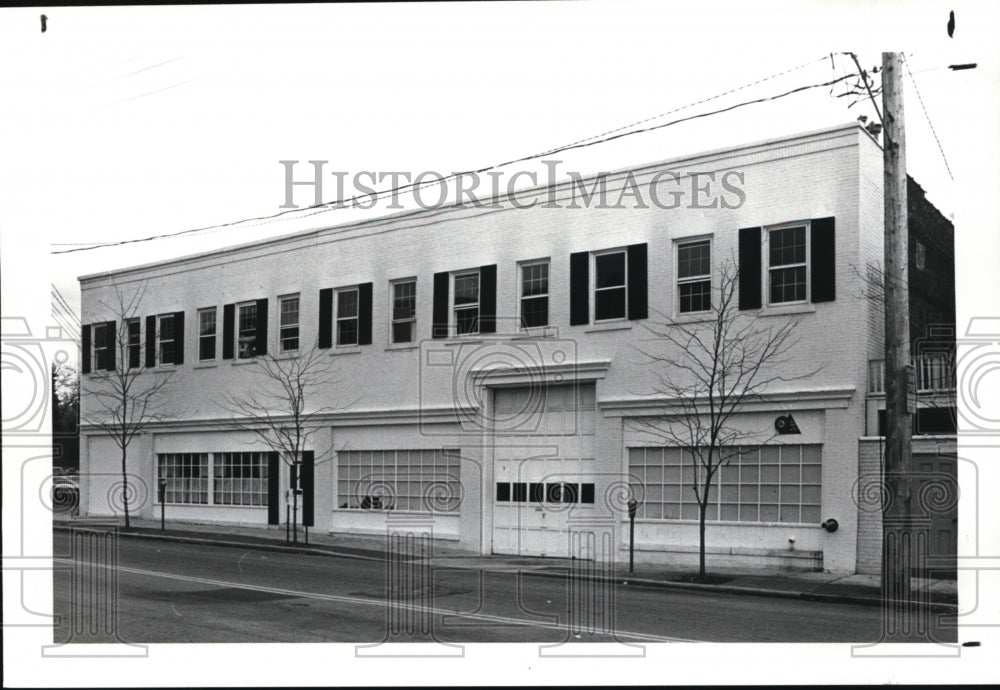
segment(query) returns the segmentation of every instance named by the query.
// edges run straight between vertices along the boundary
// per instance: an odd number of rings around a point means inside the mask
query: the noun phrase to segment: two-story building
[[[147,426],[127,448],[135,515],[160,516],[157,480],[165,479],[166,521],[283,526],[294,468],[306,523],[325,532],[383,534],[395,519],[424,520],[439,537],[475,552],[626,560],[628,497],[640,498],[636,526],[637,561],[695,562],[698,548],[698,514],[685,450],[649,434],[649,421],[678,416],[684,407],[655,382],[671,375],[669,348],[651,363],[652,327],[709,327],[725,267],[739,268],[738,313],[748,323],[781,325],[795,319],[795,345],[767,390],[739,409],[732,423],[761,435],[722,470],[708,506],[708,564],[748,564],[854,572],[867,546],[858,541],[866,519],[859,507],[859,449],[871,421],[870,370],[882,351],[882,311],[865,293],[867,267],[882,263],[882,149],[863,128],[853,124],[695,155],[507,195],[491,203],[409,211],[82,278],[84,421],[99,412],[86,387],[98,385],[95,373],[129,365],[150,379],[172,372],[163,403],[178,414]],[[319,353],[335,373],[307,402],[315,429],[300,467],[288,467],[225,402],[260,387],[261,359],[299,357]],[[81,447],[82,514],[120,514],[120,450],[93,424],[83,424]],[[124,324],[115,294],[139,292],[142,301]],[[792,415],[797,433],[774,433],[777,418]],[[114,334],[128,332],[128,352],[115,352]],[[836,532],[820,528],[831,517],[840,525]],[[603,185],[606,203],[592,196]]]

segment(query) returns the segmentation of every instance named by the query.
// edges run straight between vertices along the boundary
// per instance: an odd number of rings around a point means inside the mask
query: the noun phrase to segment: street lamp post
[[[159,496],[159,500],[161,507],[161,531],[165,531],[165,491],[167,482],[165,478],[160,478],[158,482]]]

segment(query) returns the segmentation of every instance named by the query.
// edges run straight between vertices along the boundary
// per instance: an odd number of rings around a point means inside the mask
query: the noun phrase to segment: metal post
[[[159,481],[159,499],[161,507],[161,531],[165,531],[165,497],[166,479],[162,477]]]
[[[290,507],[286,500],[286,543],[290,541]]]
[[[637,500],[633,498],[628,501],[628,507],[630,526],[629,551],[629,572],[634,573],[634,527],[638,504]]]

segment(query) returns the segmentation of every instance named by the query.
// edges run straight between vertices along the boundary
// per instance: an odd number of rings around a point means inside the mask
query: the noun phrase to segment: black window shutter
[[[127,339],[128,345],[128,368],[141,368],[140,355],[140,339],[141,333],[139,320],[135,319],[128,323]]]
[[[114,371],[116,367],[116,345],[117,341],[116,332],[116,324],[113,320],[108,322],[106,322],[107,334],[108,359],[107,360],[106,370],[110,371]]]
[[[835,251],[835,219],[830,217],[811,220],[811,260],[812,264],[811,287],[811,302],[826,302],[835,300],[835,274],[836,270]]]
[[[570,254],[570,325],[580,325],[589,323],[589,274],[590,252],[578,252]]]
[[[82,373],[90,373],[91,369],[91,325],[83,325],[81,331],[82,357]]]
[[[497,265],[480,266],[480,300],[479,333],[490,334],[496,332],[496,291]]]
[[[448,328],[449,284],[450,276],[449,272],[440,272],[434,274],[433,300],[432,337],[436,339],[447,338],[448,334]]]
[[[318,348],[328,348],[332,347],[332,324],[333,292],[332,288],[320,289],[319,298],[319,323]]]
[[[223,359],[234,359],[235,319],[235,304],[225,304],[223,311],[223,342],[222,353]]]
[[[151,368],[156,366],[156,316],[146,316],[146,367]]]
[[[371,282],[358,285],[358,312],[359,316],[358,329],[358,345],[369,345],[372,341],[372,316],[373,298],[372,294],[373,284]]]
[[[184,343],[185,339],[184,322],[184,311],[173,313],[175,339],[174,350],[174,364],[183,364],[184,360]]]
[[[279,457],[277,452],[268,452],[268,525],[279,525]]]
[[[628,279],[627,288],[628,310],[628,318],[632,320],[648,318],[647,255],[647,243],[631,245],[627,248],[627,263]]]
[[[268,331],[268,302],[267,298],[257,299],[257,319],[255,339],[255,355],[267,355]]]
[[[303,452],[302,459],[301,480],[302,498],[303,524],[310,527],[314,525],[314,451],[308,450]]]
[[[761,308],[761,227],[739,229],[739,310],[757,309]]]

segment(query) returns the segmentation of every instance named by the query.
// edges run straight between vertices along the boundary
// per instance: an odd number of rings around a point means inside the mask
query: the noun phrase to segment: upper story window
[[[166,314],[157,316],[157,346],[158,362],[162,364],[175,363],[175,358],[176,339],[175,326],[175,319],[174,314]]]
[[[391,343],[412,343],[415,337],[416,315],[416,279],[406,279],[393,282],[391,286],[392,299],[391,310]]]
[[[677,242],[677,296],[678,312],[683,314],[702,312],[711,310],[711,240],[707,238]]]
[[[238,322],[237,347],[238,359],[248,359],[254,357],[256,353],[258,309],[256,301],[238,305]]]
[[[280,352],[291,352],[299,349],[299,295],[280,297],[279,302],[279,309],[280,321],[279,326]]]
[[[127,336],[127,366],[130,368],[139,368],[141,365],[141,324],[140,319],[136,318],[126,320]]]
[[[203,361],[214,360],[216,355],[217,314],[215,306],[207,309],[202,309],[198,311],[199,327],[199,360]]]
[[[769,229],[767,237],[768,241],[768,292],[770,304],[780,304],[806,301],[808,293],[807,277],[808,273],[808,234],[806,225],[796,225]]]
[[[358,287],[341,288],[336,291],[336,342],[337,346],[358,345],[359,310]]]
[[[110,362],[110,355],[112,347],[110,329],[107,323],[99,323],[92,326],[93,339],[92,354],[93,370],[107,370]]]
[[[626,249],[594,253],[594,274],[595,278],[594,299],[594,322],[626,318],[627,308],[627,270]]]
[[[521,326],[527,328],[547,326],[549,322],[549,260],[524,262],[520,267],[520,287],[521,291],[520,308]]]
[[[480,298],[480,274],[479,269],[472,271],[461,272],[453,274],[453,310],[455,330],[456,335],[479,334]]]

